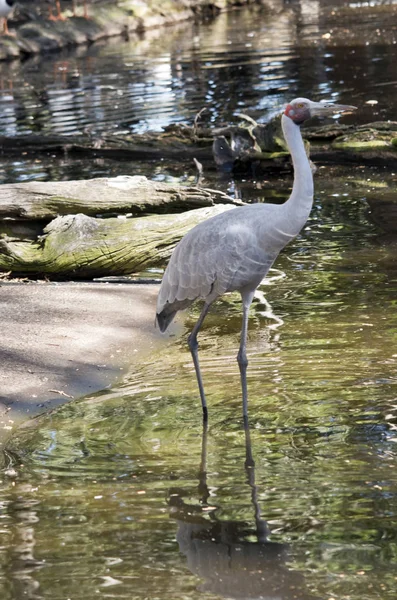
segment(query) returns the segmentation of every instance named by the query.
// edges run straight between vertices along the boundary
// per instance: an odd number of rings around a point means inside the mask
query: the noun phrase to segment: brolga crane
[[[197,335],[213,302],[226,292],[239,291],[242,297],[243,313],[240,347],[237,357],[241,378],[244,422],[248,420],[248,402],[246,373],[248,363],[246,349],[249,309],[256,289],[268,272],[281,250],[298,235],[308,218],[313,204],[313,177],[309,159],[306,153],[299,125],[314,116],[329,116],[335,113],[353,111],[355,107],[330,103],[314,102],[304,98],[297,98],[286,106],[281,119],[283,133],[290,152],[294,169],[294,179],[292,192],[288,200],[281,205],[259,203],[234,209],[215,216],[197,225],[184,236],[174,250],[163,277],[158,297],[156,316],[160,330],[164,332],[178,311],[187,307],[196,300],[203,299],[204,303],[201,313],[188,338],[188,343],[194,363],[202,405],[204,421],[208,418],[207,406],[199,363]]]

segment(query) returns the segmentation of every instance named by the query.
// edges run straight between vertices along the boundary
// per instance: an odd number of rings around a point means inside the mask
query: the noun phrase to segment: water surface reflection
[[[211,500],[216,501],[216,494],[212,493],[207,481],[207,424],[203,428],[201,464],[200,462],[196,503],[184,499],[186,490],[170,489],[170,500],[172,518],[176,520],[178,527],[176,538],[181,552],[186,556],[188,568],[205,582],[198,589],[203,592],[212,592],[228,598],[260,599],[267,600],[277,597],[286,600],[316,600],[314,596],[305,591],[304,577],[297,571],[287,568],[289,545],[268,541],[270,529],[261,514],[255,477],[255,464],[252,453],[250,432],[248,426],[245,429],[245,461],[246,483],[251,489],[252,517],[250,522],[224,519],[216,515],[223,510],[221,506],[213,506]]]
[[[241,405],[239,376],[235,360],[241,322],[241,303],[235,295],[222,299],[208,317],[202,335],[201,358],[210,411],[210,429],[202,438],[200,405],[192,363],[184,339],[169,344],[166,351],[153,356],[117,388],[71,403],[22,427],[10,441],[0,484],[0,596],[6,600],[25,597],[47,600],[111,598],[179,600],[219,600],[221,596],[299,598],[304,599],[395,600],[397,593],[397,435],[397,364],[395,174],[358,168],[318,170],[315,204],[308,226],[275,264],[279,271],[262,286],[250,317],[248,378],[254,469],[249,444],[240,422]],[[362,117],[393,118],[395,107],[393,24],[387,20],[378,44],[365,45],[366,35],[375,35],[365,7],[358,8],[344,46],[336,25],[329,39],[331,16],[314,2],[304,2],[298,12],[282,5],[279,14],[262,23],[252,11],[233,13],[205,27],[170,30],[170,36],[129,44],[117,41],[65,55],[11,64],[1,97],[0,131],[9,136],[33,131],[75,134],[88,128],[93,134],[116,127],[121,131],[141,131],[178,120],[191,120],[204,103],[210,106],[204,117],[209,124],[230,120],[233,110],[246,110],[263,120],[289,96],[299,92],[319,99],[336,95],[340,101],[359,103],[376,98],[379,105],[367,105]],[[79,162],[47,159],[2,161],[1,180],[83,178],[90,175],[147,174],[154,178],[188,180],[193,173],[180,165],[117,163],[108,160]],[[288,196],[289,180],[277,182],[257,181],[238,187],[246,200],[261,201]],[[186,315],[187,330],[198,316],[194,311]],[[236,188],[234,181],[221,183]]]
[[[167,29],[167,35],[154,31],[128,41],[117,39],[58,54],[0,65],[0,135],[17,136],[31,133],[71,135],[88,134],[95,139],[105,132],[124,134],[158,130],[178,121],[192,123],[196,114],[205,106],[201,121],[203,125],[220,125],[231,122],[236,112],[246,112],[260,122],[266,121],[288,100],[297,95],[309,96],[315,100],[331,99],[361,106],[359,114],[346,118],[348,122],[394,119],[397,111],[395,70],[397,47],[393,21],[396,9],[393,4],[362,7],[342,3],[338,8],[320,2],[303,0],[289,3],[277,2],[266,8],[253,7],[223,15],[208,24],[187,24]],[[45,167],[26,164],[22,170],[15,163],[13,175],[8,174],[7,182],[29,178],[70,177],[61,160],[51,174],[44,172],[53,161],[50,155],[44,162]],[[79,176],[80,165],[75,160],[73,176]]]
[[[201,344],[202,370],[208,396],[209,429],[203,445],[200,403],[192,364],[185,340],[171,340],[166,350],[152,356],[118,388],[67,405],[20,428],[8,444],[8,466],[0,486],[1,524],[5,542],[0,549],[0,592],[8,600],[10,585],[21,585],[20,572],[39,598],[95,598],[110,591],[113,598],[219,599],[221,594],[257,594],[263,576],[269,592],[289,600],[294,585],[298,598],[346,598],[353,600],[394,600],[396,596],[397,466],[397,369],[396,272],[392,244],[385,244],[360,188],[349,182],[347,196],[333,191],[337,185],[332,176],[321,180],[311,221],[298,240],[279,257],[277,268],[254,302],[249,328],[249,406],[255,473],[241,421],[240,380],[234,357],[242,321],[239,295],[225,297],[215,305],[203,329]],[[252,586],[243,592],[234,577],[244,567],[255,572],[248,578]],[[188,331],[197,316],[196,309],[185,317]],[[204,551],[212,559],[206,563],[199,552]],[[374,206],[381,196],[372,195]]]

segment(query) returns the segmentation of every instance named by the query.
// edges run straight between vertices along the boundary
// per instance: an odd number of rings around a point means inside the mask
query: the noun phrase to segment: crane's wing
[[[236,209],[212,218],[193,228],[181,241],[175,249],[165,272],[158,297],[157,314],[161,314],[165,310],[171,316],[169,322],[177,311],[187,306],[197,299],[202,298],[211,301],[227,291],[239,290],[247,286],[256,287],[269,269],[278,253],[263,249],[259,243],[257,231],[255,211],[248,212],[243,209]],[[244,219],[243,211],[249,218]]]

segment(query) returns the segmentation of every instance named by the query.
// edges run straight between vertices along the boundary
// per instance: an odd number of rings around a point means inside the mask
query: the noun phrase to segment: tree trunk
[[[98,219],[81,214],[56,217],[44,230],[44,235],[34,241],[0,239],[0,270],[10,271],[14,274],[37,274],[61,277],[88,278],[110,275],[128,274],[161,264],[171,253],[176,244],[187,231],[203,220],[232,208],[229,204],[202,208],[175,215],[154,215],[138,218],[116,218]]]
[[[151,181],[142,176],[127,177],[101,178],[85,181],[33,182],[2,185],[0,189],[0,219],[9,218],[21,220],[50,220],[60,215],[82,213],[92,216],[125,213],[140,215],[144,213],[180,211],[195,207],[212,206],[216,203],[240,203],[220,191],[166,184]]]

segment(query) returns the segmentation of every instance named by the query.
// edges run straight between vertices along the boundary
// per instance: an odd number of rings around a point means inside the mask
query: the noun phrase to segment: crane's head
[[[357,109],[353,106],[335,104],[328,102],[316,102],[303,98],[297,98],[288,104],[285,109],[284,114],[292,120],[295,124],[300,125],[305,121],[316,116],[330,116],[336,113],[349,112]]]

